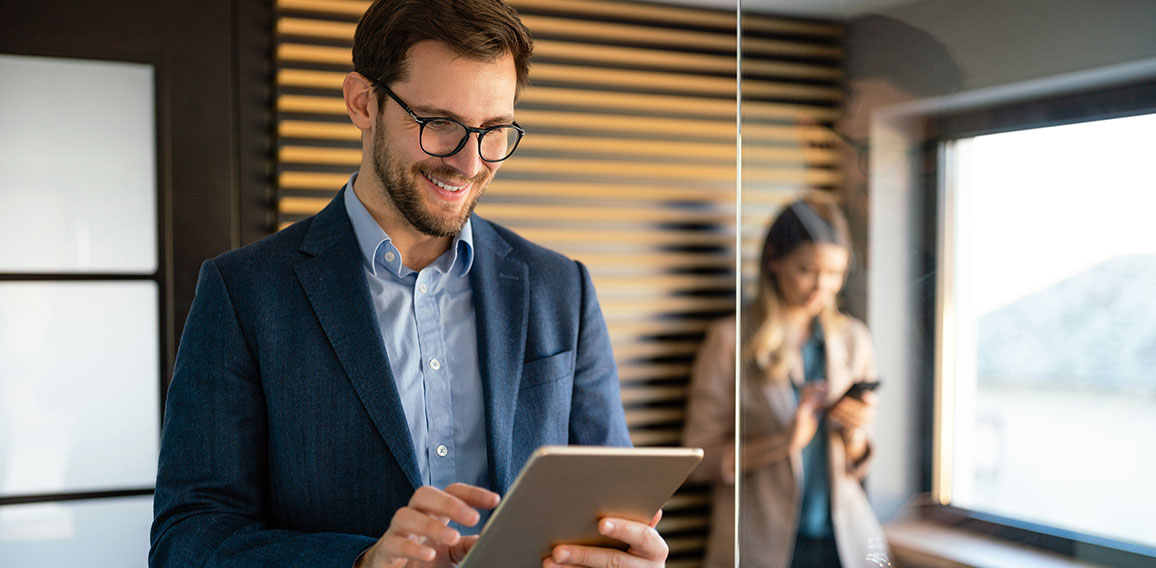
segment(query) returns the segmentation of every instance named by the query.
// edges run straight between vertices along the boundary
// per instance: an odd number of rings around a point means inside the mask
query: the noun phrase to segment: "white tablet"
[[[596,529],[599,518],[610,516],[647,523],[680,486],[702,458],[703,450],[695,448],[618,448],[579,446],[544,446],[534,452],[485,526],[478,541],[460,564],[459,568],[518,568],[539,566],[557,544],[597,545],[625,549],[623,543],[601,536]]]

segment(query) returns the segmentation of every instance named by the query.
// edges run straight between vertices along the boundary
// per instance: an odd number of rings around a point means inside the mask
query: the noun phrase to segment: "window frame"
[[[172,314],[168,309],[169,281],[166,261],[170,247],[166,245],[169,230],[167,217],[168,199],[164,169],[166,130],[162,106],[162,93],[161,62],[151,57],[110,57],[105,54],[85,54],[11,50],[4,54],[22,57],[36,57],[65,61],[127,63],[150,66],[152,73],[154,174],[155,265],[152,273],[138,272],[73,271],[63,272],[0,272],[0,283],[19,282],[153,282],[157,288],[157,346],[158,362],[157,377],[161,395],[157,401],[159,412],[157,417],[163,417],[163,399],[167,385],[166,374],[169,367],[165,346],[169,344]],[[0,495],[0,506],[33,504],[150,495],[154,493],[154,486],[144,487],[125,487],[96,490]],[[159,439],[161,423],[155,427]]]
[[[950,145],[961,139],[984,135],[1103,120],[1156,113],[1156,83],[1148,78],[1058,94],[1031,97],[959,111],[924,116],[927,138],[922,161],[931,171],[924,171],[924,206],[920,212],[923,226],[933,228],[925,233],[927,251],[934,256],[934,270],[937,275],[933,301],[922,302],[922,319],[933,322],[935,350],[925,354],[924,369],[930,370],[919,396],[920,423],[924,432],[934,432],[920,440],[921,489],[931,495],[930,503],[919,508],[919,516],[933,522],[1085,560],[1123,566],[1141,565],[1156,558],[1156,548],[1088,534],[1015,518],[966,509],[950,504],[950,489],[944,494],[943,482],[949,474],[939,453],[947,451],[940,444],[951,435],[952,413],[944,394],[952,390],[949,368],[952,357],[945,334],[951,314],[952,295],[948,282],[951,278],[953,245],[950,239],[953,210],[949,173],[953,166]]]

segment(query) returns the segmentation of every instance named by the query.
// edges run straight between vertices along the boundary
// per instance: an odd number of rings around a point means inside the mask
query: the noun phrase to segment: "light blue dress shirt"
[[[468,221],[448,250],[419,272],[406,267],[398,249],[353,191],[356,172],[345,186],[344,202],[363,255],[363,264],[378,323],[409,426],[423,483],[443,489],[456,481],[489,488],[483,397],[477,350],[477,328],[469,276],[473,258],[472,224]],[[481,522],[471,532],[480,530]]]

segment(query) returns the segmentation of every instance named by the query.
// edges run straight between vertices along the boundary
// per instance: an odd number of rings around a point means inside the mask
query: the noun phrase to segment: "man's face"
[[[430,156],[423,151],[419,143],[420,126],[398,104],[387,96],[378,101],[380,110],[375,122],[372,153],[375,172],[384,189],[385,197],[416,230],[427,235],[441,237],[453,236],[459,232],[502,162],[485,162],[479,156],[476,134],[471,134],[465,146],[456,154],[442,158]],[[513,59],[508,55],[491,62],[482,62],[462,57],[440,42],[426,41],[414,45],[407,60],[408,78],[389,87],[421,117],[450,117],[468,126],[485,127],[514,122],[513,109],[516,86],[516,73]]]

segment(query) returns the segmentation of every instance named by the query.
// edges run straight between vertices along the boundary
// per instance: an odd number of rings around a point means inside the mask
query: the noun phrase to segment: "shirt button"
[[[439,457],[444,457],[448,455],[448,448],[444,445],[438,445],[436,448],[436,452]]]
[[[426,284],[422,283],[423,284],[419,284],[418,289],[419,292],[423,294],[427,292],[428,289]]]
[[[395,260],[396,256],[393,252],[387,252],[384,254],[384,258],[386,262],[392,262]]]
[[[439,370],[441,365],[439,360],[435,358],[436,359],[431,359],[429,362],[429,366],[431,369],[435,371]]]

